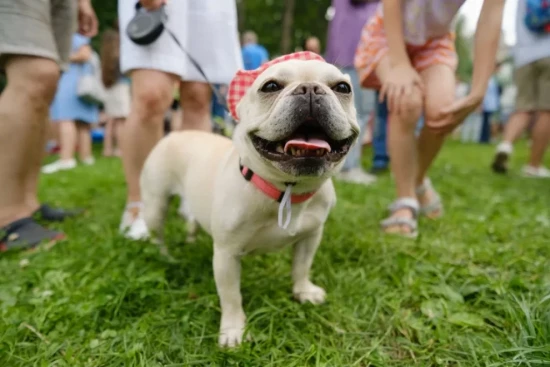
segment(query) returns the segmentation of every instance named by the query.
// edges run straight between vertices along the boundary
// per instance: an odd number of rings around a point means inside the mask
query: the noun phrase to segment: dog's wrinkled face
[[[271,66],[259,76],[238,105],[237,109],[240,119],[239,127],[236,132],[235,143],[242,157],[245,144],[247,151],[252,150],[257,157],[283,173],[297,178],[302,176],[319,177],[329,176],[340,167],[348,151],[359,135],[359,127],[357,123],[350,80],[348,75],[344,75],[333,65],[320,61],[311,61],[291,60]]]

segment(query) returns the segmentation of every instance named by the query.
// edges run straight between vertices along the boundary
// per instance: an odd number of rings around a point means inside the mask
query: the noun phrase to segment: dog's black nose
[[[292,94],[295,95],[303,95],[310,94],[321,95],[325,95],[326,93],[323,88],[319,84],[315,83],[302,83],[295,88]]]

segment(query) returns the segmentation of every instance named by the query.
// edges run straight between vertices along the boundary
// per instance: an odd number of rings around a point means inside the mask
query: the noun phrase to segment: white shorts
[[[228,84],[236,73],[242,66],[242,60],[238,32],[236,4],[234,0],[169,0],[166,6],[166,11],[168,19],[166,26],[171,30],[185,49],[194,58],[204,71],[209,82],[217,84]],[[206,81],[166,31],[153,44],[144,46],[134,44],[125,33],[127,25],[136,12],[135,7],[137,0],[119,0],[118,5],[121,34],[121,69],[123,73],[136,69],[153,69],[179,75],[182,80],[195,81]]]
[[[129,115],[130,111],[131,103],[131,97],[130,84],[125,82],[117,82],[116,84],[106,90],[106,99],[104,105],[104,110],[107,115],[111,118],[125,118]]]

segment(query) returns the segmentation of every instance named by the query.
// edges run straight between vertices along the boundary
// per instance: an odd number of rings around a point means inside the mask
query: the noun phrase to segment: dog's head
[[[299,182],[303,179],[319,178],[324,180],[340,168],[348,151],[359,135],[359,127],[357,123],[350,77],[342,73],[334,66],[323,61],[319,56],[317,60],[299,60],[293,59],[272,64],[257,75],[232,113],[238,115],[239,123],[234,135],[235,146],[241,157],[250,168],[259,174],[286,182],[290,181]]]

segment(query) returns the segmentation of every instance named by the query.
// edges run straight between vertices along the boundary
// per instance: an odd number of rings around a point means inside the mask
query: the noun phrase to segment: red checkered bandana
[[[303,51],[282,56],[272,60],[264,64],[257,69],[248,71],[243,70],[239,70],[229,85],[228,95],[228,99],[227,99],[229,110],[233,118],[237,121],[239,120],[236,109],[237,105],[250,87],[259,75],[268,68],[278,63],[290,60],[305,60],[303,61],[314,60],[325,61],[320,55],[307,51]]]

